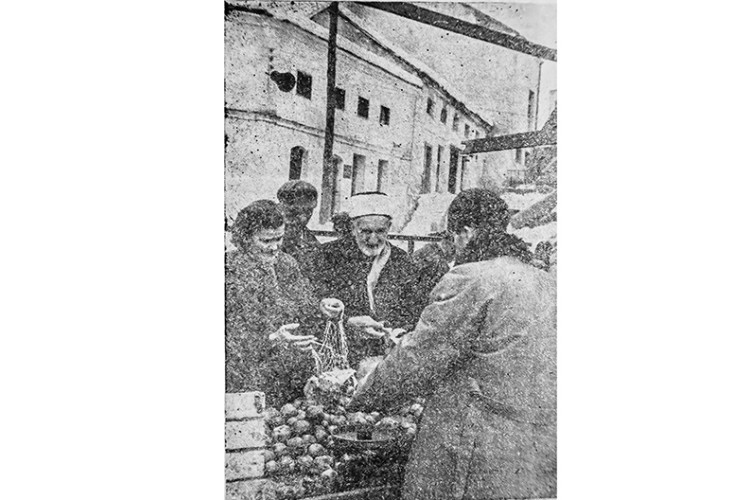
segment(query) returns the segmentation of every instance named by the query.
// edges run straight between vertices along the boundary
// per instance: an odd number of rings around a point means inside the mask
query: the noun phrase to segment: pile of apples
[[[336,460],[332,452],[334,441],[332,436],[340,432],[383,429],[393,433],[397,433],[409,440],[416,435],[418,422],[423,410],[423,401],[416,402],[403,408],[395,415],[383,415],[379,413],[347,412],[345,408],[351,396],[342,396],[336,405],[319,405],[312,401],[300,399],[279,408],[268,407],[264,415],[267,435],[267,447],[264,452],[266,477],[271,478],[278,483],[276,498],[287,500],[333,492],[341,485],[340,474],[347,464],[362,457],[345,454]]]

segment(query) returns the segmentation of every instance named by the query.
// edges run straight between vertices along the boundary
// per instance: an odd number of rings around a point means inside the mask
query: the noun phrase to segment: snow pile
[[[417,207],[408,223],[401,232],[407,235],[416,235],[425,236],[433,232],[445,230],[446,224],[445,216],[450,205],[456,195],[451,193],[430,193],[420,195],[417,202]]]
[[[502,198],[508,205],[511,210],[516,210],[521,211],[526,209],[545,198],[547,194],[536,191],[520,194],[522,193],[506,191],[500,194]]]
[[[557,221],[531,228],[527,227],[516,229],[511,226],[508,227],[508,232],[517,236],[530,243],[532,251],[536,248],[537,244],[543,241],[556,241],[557,233]]]

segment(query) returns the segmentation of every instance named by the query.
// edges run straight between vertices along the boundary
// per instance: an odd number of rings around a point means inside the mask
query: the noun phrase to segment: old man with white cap
[[[385,193],[368,192],[354,195],[347,202],[345,208],[351,219],[352,238],[344,238],[322,245],[319,254],[318,276],[315,284],[319,296],[336,297],[344,302],[348,319],[349,333],[350,362],[354,368],[366,357],[382,355],[383,344],[373,339],[383,327],[406,328],[415,324],[420,314],[423,303],[416,286],[416,269],[407,253],[389,243],[387,239],[392,220],[392,202]]]

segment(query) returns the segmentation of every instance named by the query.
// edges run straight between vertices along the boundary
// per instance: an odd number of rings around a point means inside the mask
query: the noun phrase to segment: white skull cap
[[[353,195],[347,201],[345,205],[345,210],[351,219],[355,219],[359,217],[370,215],[380,215],[393,218],[393,209],[391,200],[385,193],[379,192],[366,192]]]

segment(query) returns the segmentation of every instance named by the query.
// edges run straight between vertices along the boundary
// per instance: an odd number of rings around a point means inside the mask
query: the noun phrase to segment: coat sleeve
[[[481,277],[471,275],[466,269],[456,268],[445,276],[436,287],[431,296],[431,303],[423,312],[415,329],[404,336],[402,343],[392,351],[359,386],[350,405],[353,411],[362,410],[387,410],[430,391],[462,363],[468,346],[476,336],[484,321],[488,304],[492,299],[492,294],[483,286]]]

